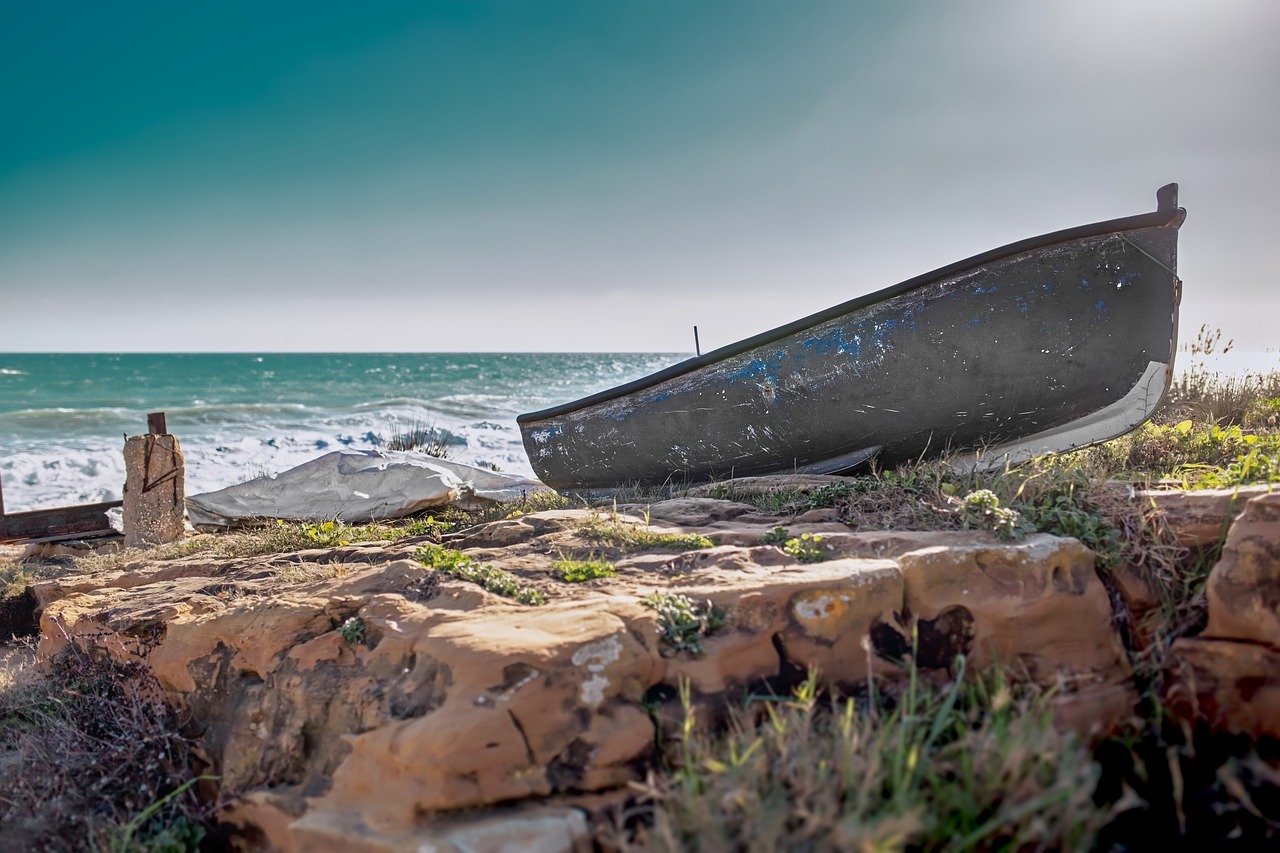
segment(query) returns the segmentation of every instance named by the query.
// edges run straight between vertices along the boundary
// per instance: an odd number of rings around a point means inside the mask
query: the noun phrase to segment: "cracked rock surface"
[[[790,532],[822,535],[823,561],[803,563],[763,538],[779,521],[740,503],[704,496],[622,508],[607,521],[659,533],[702,533],[714,546],[682,551],[653,547],[610,549],[583,534],[596,510],[558,510],[498,521],[452,536],[449,543],[477,562],[497,566],[547,593],[545,606],[521,606],[463,580],[432,571],[411,558],[416,543],[378,544],[229,561],[194,557],[154,564],[136,563],[96,580],[39,589],[42,659],[73,643],[150,665],[171,702],[188,713],[228,804],[222,817],[264,850],[469,850],[466,832],[546,839],[546,850],[590,849],[579,813],[549,803],[567,795],[614,791],[641,779],[655,751],[655,721],[675,713],[677,687],[687,681],[695,702],[715,710],[737,701],[748,691],[785,690],[814,668],[824,685],[844,691],[903,676],[902,661],[911,654],[922,669],[945,673],[959,653],[1045,683],[1064,684],[1082,728],[1125,716],[1137,698],[1109,594],[1085,545],[1040,533],[1010,544],[979,532],[858,532],[819,516],[788,524]],[[1276,614],[1258,613],[1257,585],[1276,589],[1273,529],[1259,546],[1248,531],[1276,524],[1279,495],[1249,503],[1211,585],[1210,629],[1200,644],[1248,642],[1252,656],[1232,664],[1264,678],[1253,695],[1275,690]],[[724,622],[699,639],[701,654],[664,644],[658,613],[642,600],[654,592],[676,593],[720,609]],[[606,555],[617,565],[617,576],[573,584],[558,579],[551,564],[566,555]],[[332,577],[285,584],[278,573],[283,566],[328,566]],[[490,809],[490,817],[452,827],[450,813],[474,807]],[[1216,651],[1203,644],[1183,652],[1189,668]]]

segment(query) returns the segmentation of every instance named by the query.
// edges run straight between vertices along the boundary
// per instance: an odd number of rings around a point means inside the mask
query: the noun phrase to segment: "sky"
[[[1093,0],[905,2],[768,2],[703,0],[463,2],[2,2],[0,17],[0,351],[692,351],[695,323],[705,351],[1011,241],[1066,227],[1154,210],[1156,188],[1177,180],[1188,216],[1179,238],[1183,339],[1206,323],[1246,350],[1280,349],[1275,225],[1280,225],[1280,6],[1273,0]]]

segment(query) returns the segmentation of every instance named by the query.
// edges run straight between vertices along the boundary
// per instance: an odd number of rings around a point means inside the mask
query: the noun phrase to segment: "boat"
[[[682,484],[779,473],[841,474],[871,463],[883,467],[944,454],[966,467],[988,469],[1115,438],[1137,427],[1155,412],[1172,379],[1181,289],[1176,267],[1177,235],[1186,213],[1178,204],[1176,183],[1158,189],[1154,212],[1070,228],[999,247],[668,367],[636,381],[517,417],[526,451],[537,477],[558,491],[603,491],[639,484]]]

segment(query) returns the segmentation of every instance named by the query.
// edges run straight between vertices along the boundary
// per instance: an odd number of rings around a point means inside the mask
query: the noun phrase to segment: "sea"
[[[168,431],[178,437],[186,459],[186,493],[197,494],[288,469],[336,449],[381,449],[393,435],[418,427],[438,431],[451,460],[532,476],[515,420],[518,414],[565,402],[635,379],[687,358],[689,354],[503,353],[350,354],[346,353],[252,354],[0,354],[0,491],[7,512],[120,499],[124,478],[123,437],[147,432],[147,413],[165,412]]]
[[[283,471],[339,448],[368,449],[385,447],[392,435],[417,427],[436,430],[447,443],[448,459],[532,476],[515,420],[518,414],[566,402],[643,376],[690,357],[687,353],[567,353],[251,354],[0,354],[0,492],[6,512],[120,499],[124,478],[123,437],[147,432],[147,413],[165,412],[169,432],[178,436],[186,459],[186,493],[197,494]],[[1233,374],[1280,370],[1280,352],[1235,352],[1205,360],[1179,354],[1179,371],[1200,364],[1212,371]]]

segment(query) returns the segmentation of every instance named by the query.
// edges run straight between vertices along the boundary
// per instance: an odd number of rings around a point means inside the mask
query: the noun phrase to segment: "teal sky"
[[[5,320],[0,350],[690,350],[695,322],[708,349],[1017,238],[1153,208],[1156,187],[1177,179],[1190,217],[1182,233],[1183,329],[1216,324],[1243,349],[1279,348],[1280,295],[1272,246],[1280,188],[1280,4],[1268,0],[867,3],[849,2],[234,2],[213,3],[4,3],[0,12],[0,316]]]

